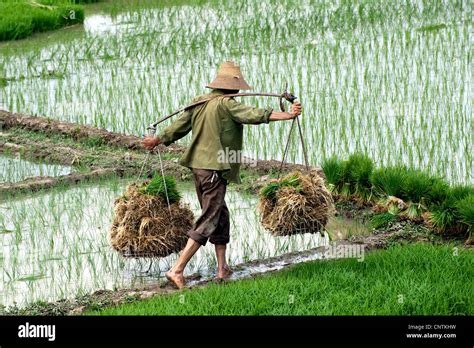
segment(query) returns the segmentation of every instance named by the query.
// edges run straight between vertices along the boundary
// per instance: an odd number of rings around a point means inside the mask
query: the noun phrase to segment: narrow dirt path
[[[0,195],[8,194],[12,195],[22,192],[43,190],[66,183],[75,184],[83,181],[106,177],[113,173],[120,176],[138,174],[144,162],[144,176],[149,176],[159,168],[159,160],[156,153],[147,156],[147,152],[140,145],[141,139],[137,137],[115,133],[89,126],[4,111],[0,110],[0,152],[9,155],[19,155],[24,159],[37,162],[59,164],[73,167],[79,169],[81,173],[74,173],[61,177],[39,177],[16,183],[0,184]],[[244,180],[244,189],[256,193],[268,180],[268,174],[277,172],[280,168],[282,162],[273,160],[262,160],[254,161],[245,158],[241,168],[251,177]],[[177,163],[179,157],[186,148],[178,145],[172,145],[168,147],[160,146],[159,150],[162,154],[164,168],[168,174],[179,180],[191,180],[191,174],[187,168],[182,167]],[[296,170],[305,171],[305,166],[299,164],[285,163],[282,167],[282,172],[285,173]],[[324,178],[323,170],[312,166],[311,170],[315,171]]]
[[[14,113],[3,110],[0,110],[0,130],[7,130],[11,128],[17,128],[47,134],[59,134],[70,137],[75,140],[91,139],[98,144],[113,146],[128,149],[132,149],[137,151],[146,152],[141,145],[141,138],[133,135],[127,135],[113,132],[87,125],[83,125],[41,117],[34,116],[18,113]],[[184,151],[184,147],[177,145],[173,145],[163,149],[164,151],[175,152],[179,153]]]

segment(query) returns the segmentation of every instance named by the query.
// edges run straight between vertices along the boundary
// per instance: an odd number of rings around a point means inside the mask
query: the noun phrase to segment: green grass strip
[[[0,41],[15,40],[27,37],[37,32],[41,32],[58,29],[62,27],[78,23],[84,22],[84,8],[80,5],[76,5],[76,1],[58,0],[52,1],[0,0]]]
[[[345,259],[323,262],[313,262],[294,266],[290,269],[261,277],[233,282],[222,285],[213,284],[203,288],[189,289],[170,295],[159,295],[147,300],[134,302],[88,312],[93,315],[470,315],[474,313],[472,292],[474,275],[473,267],[474,253],[468,250],[458,250],[451,246],[437,246],[421,244],[398,246],[386,250],[373,252],[365,255],[364,261],[360,262],[355,259]]]

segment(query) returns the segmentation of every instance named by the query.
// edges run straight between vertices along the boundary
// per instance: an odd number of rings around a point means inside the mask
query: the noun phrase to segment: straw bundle
[[[184,248],[188,238],[186,233],[192,226],[194,219],[194,215],[187,205],[180,204],[179,200],[173,201],[169,208],[165,198],[159,195],[151,195],[144,193],[144,187],[133,184],[127,187],[124,195],[115,200],[114,217],[109,233],[109,240],[112,247],[126,256],[134,256],[165,257]]]
[[[261,190],[258,208],[260,214],[262,226],[276,236],[281,236],[305,233],[315,233],[321,231],[325,226],[334,210],[334,204],[332,196],[325,186],[323,179],[315,173],[305,175],[299,172],[292,172],[277,182],[273,182],[269,184]]]

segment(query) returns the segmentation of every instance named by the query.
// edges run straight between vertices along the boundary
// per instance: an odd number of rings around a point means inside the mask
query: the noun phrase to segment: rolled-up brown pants
[[[188,232],[188,236],[200,244],[205,245],[208,239],[212,243],[218,245],[223,245],[228,243],[230,239],[229,233],[230,227],[229,216],[229,212],[225,202],[225,196],[227,184],[227,180],[222,177],[222,172],[218,171],[203,169],[199,169],[193,168],[192,171],[197,194],[202,211],[201,215],[195,223],[192,229]]]

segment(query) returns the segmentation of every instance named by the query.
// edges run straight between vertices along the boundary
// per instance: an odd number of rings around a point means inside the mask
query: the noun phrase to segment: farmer
[[[243,124],[258,124],[282,120],[290,120],[301,114],[301,104],[294,103],[290,112],[275,112],[270,108],[262,109],[247,106],[225,95],[251,89],[242,76],[239,66],[229,60],[221,65],[214,80],[205,87],[212,89],[210,93],[195,97],[193,103],[203,99],[215,98],[205,103],[186,111],[157,137],[147,136],[143,141],[143,146],[151,150],[159,144],[169,145],[192,131],[192,139],[179,164],[191,169],[199,202],[203,212],[188,233],[188,242],[174,266],[166,273],[166,277],[179,288],[185,287],[183,272],[190,259],[208,240],[214,245],[218,263],[217,279],[226,279],[232,272],[226,261],[226,246],[229,241],[229,211],[225,202],[226,185],[229,181],[240,183],[239,170],[243,136]]]

